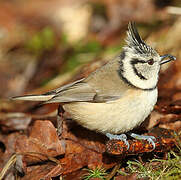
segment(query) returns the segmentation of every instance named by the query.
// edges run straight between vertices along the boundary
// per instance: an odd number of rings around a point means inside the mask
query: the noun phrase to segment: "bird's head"
[[[161,56],[151,47],[144,42],[141,38],[136,28],[135,23],[130,22],[128,26],[127,36],[126,43],[127,43],[120,57],[120,65],[119,74],[123,80],[130,84],[131,85],[138,88],[148,90],[156,88],[158,80],[160,68],[161,65],[172,60],[176,59],[174,56],[168,55]],[[164,59],[167,58],[166,60]]]

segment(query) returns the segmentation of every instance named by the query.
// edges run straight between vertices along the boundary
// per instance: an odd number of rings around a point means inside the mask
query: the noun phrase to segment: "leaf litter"
[[[0,92],[1,99],[0,108],[0,125],[1,129],[0,138],[0,179],[8,179],[17,177],[21,179],[48,179],[55,177],[70,179],[82,179],[88,173],[87,177],[97,178],[89,175],[104,169],[107,174],[104,174],[103,178],[112,178],[119,179],[123,178],[134,179],[138,177],[152,177],[151,170],[155,155],[160,159],[155,162],[162,169],[167,168],[171,170],[170,173],[165,175],[165,171],[159,170],[153,177],[179,176],[179,174],[174,174],[175,168],[170,169],[172,160],[177,164],[180,160],[180,136],[179,132],[181,128],[181,68],[180,39],[178,35],[180,31],[180,16],[175,16],[173,21],[173,14],[169,14],[165,7],[176,4],[163,4],[155,3],[151,0],[146,2],[141,0],[137,2],[130,0],[123,3],[116,1],[89,1],[88,6],[82,5],[82,1],[77,1],[78,5],[71,8],[71,0],[66,2],[57,0],[51,3],[47,1],[44,2],[31,0],[28,5],[24,6],[24,4],[15,2],[0,3],[1,14],[5,13],[4,20],[0,19],[0,23],[5,29],[1,32],[3,36],[1,45],[0,78],[2,85]],[[106,137],[100,134],[85,129],[69,119],[65,119],[63,126],[63,133],[61,138],[57,136],[56,127],[56,119],[57,105],[40,106],[37,103],[5,101],[7,97],[31,93],[41,93],[67,83],[86,76],[107,61],[102,58],[107,47],[111,48],[120,42],[124,38],[127,22],[131,20],[137,21],[142,32],[150,43],[154,43],[155,48],[160,52],[174,54],[177,58],[176,63],[171,63],[161,71],[158,87],[159,91],[158,103],[148,119],[147,124],[142,125],[138,131],[156,136],[156,148],[153,152],[151,145],[145,141],[129,140],[130,148],[128,151],[122,141],[108,141]],[[62,33],[62,17],[65,22],[67,17],[60,16],[59,11],[68,7],[72,14],[77,13],[78,7],[83,11],[85,15],[81,30],[84,31],[82,35],[74,38],[74,40],[66,39],[70,35]],[[86,65],[75,62],[78,58],[88,56],[87,52],[92,52],[91,56],[94,60]],[[96,40],[100,43],[98,51],[92,51],[90,44]],[[81,22],[76,21],[71,30],[78,34],[75,27]],[[144,164],[148,164],[148,168],[144,171],[140,171]],[[152,162],[148,162],[147,155],[151,156]],[[44,46],[44,41],[48,41],[48,48]],[[100,7],[104,7],[101,12],[97,11]],[[89,7],[88,15],[84,10]],[[135,157],[139,162],[132,161]],[[180,172],[179,165],[176,172]],[[90,168],[87,172],[84,168]],[[80,45],[81,38],[84,38]],[[97,61],[98,59],[103,59],[102,61]],[[82,49],[85,45],[86,50]],[[65,69],[71,65],[71,68]],[[164,159],[164,156],[170,156]]]

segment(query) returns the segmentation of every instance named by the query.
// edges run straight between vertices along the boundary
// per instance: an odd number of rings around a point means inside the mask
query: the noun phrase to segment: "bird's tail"
[[[20,96],[10,98],[13,100],[17,100],[32,101],[47,101],[51,99],[51,98],[55,96],[51,94],[47,95],[45,94],[43,95],[30,95]]]

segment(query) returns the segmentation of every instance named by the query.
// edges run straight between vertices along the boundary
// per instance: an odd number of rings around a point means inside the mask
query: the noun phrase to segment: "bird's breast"
[[[152,90],[148,91],[133,89],[129,89],[124,96],[117,100],[112,101],[104,103],[79,102],[64,104],[64,108],[70,115],[72,119],[73,119],[83,126],[89,129],[104,133],[108,133],[107,132],[115,134],[123,133],[131,130],[143,122],[153,109],[154,105],[156,104],[157,98],[157,89]]]

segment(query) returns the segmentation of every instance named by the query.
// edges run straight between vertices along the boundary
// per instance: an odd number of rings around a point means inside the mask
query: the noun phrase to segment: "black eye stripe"
[[[132,65],[139,63],[148,63],[142,60],[136,59],[132,59],[131,62]]]

